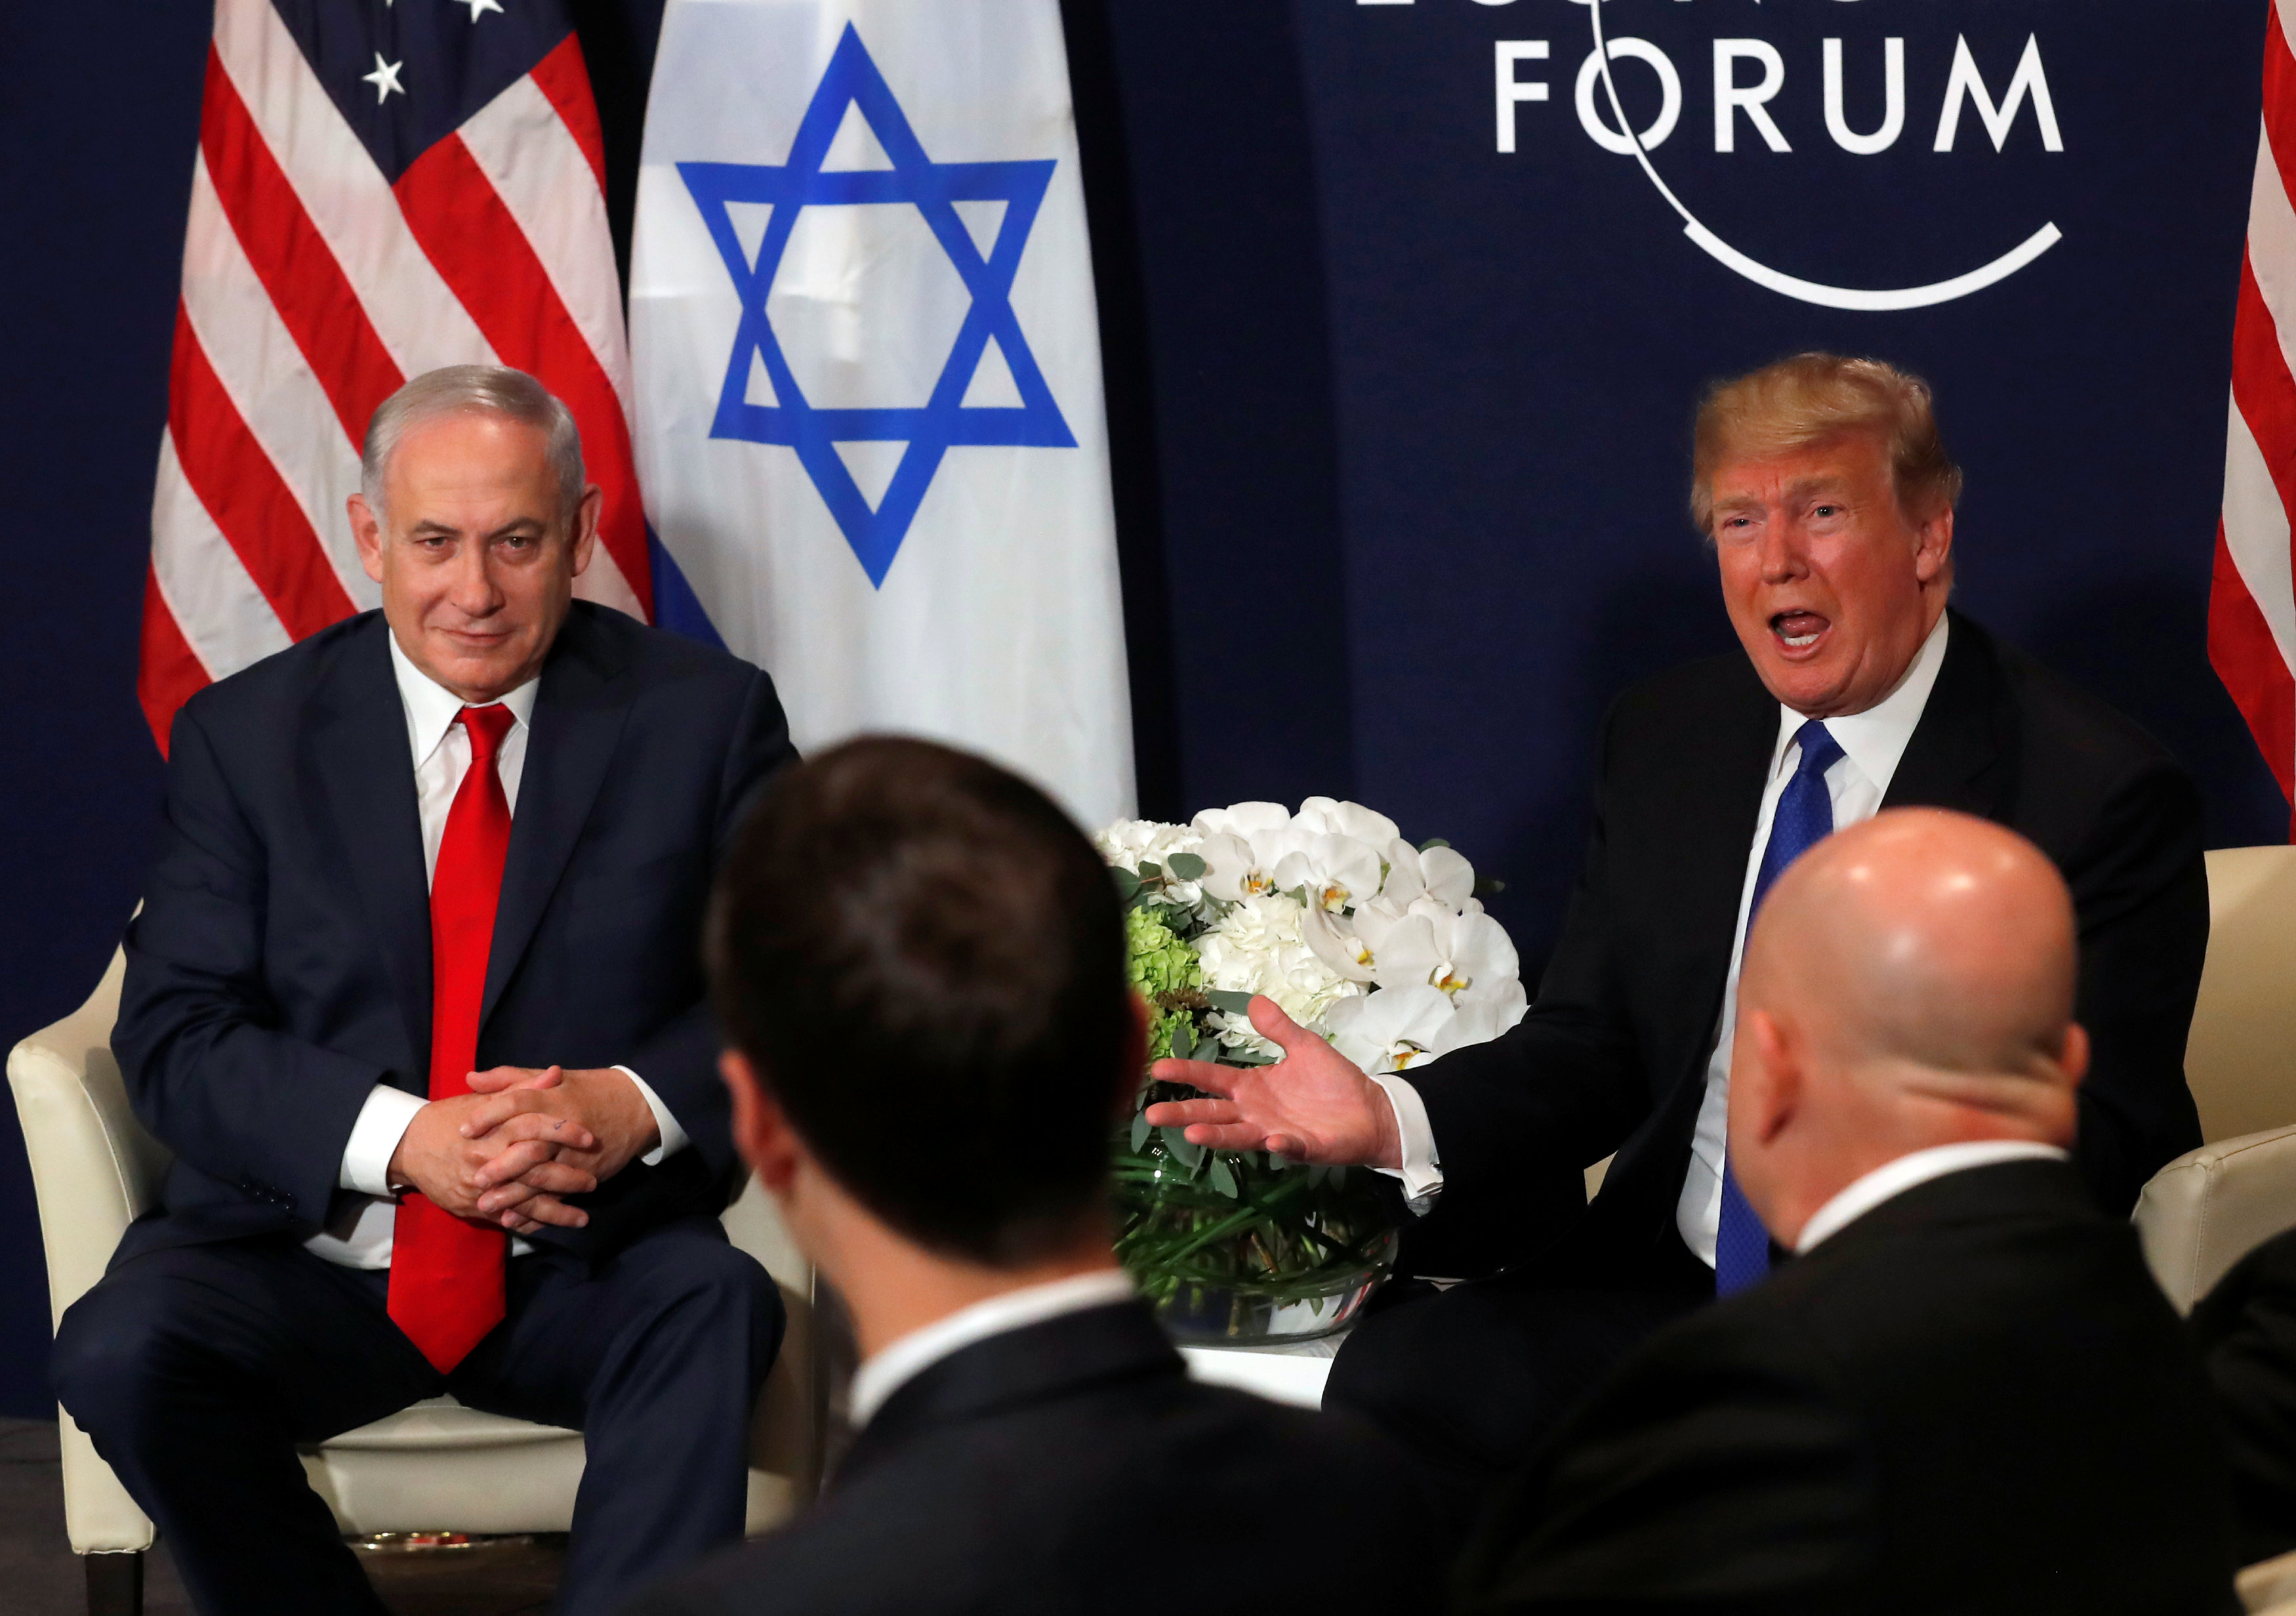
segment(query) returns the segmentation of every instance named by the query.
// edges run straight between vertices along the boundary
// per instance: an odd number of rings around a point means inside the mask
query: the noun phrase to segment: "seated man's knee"
[[[774,1361],[785,1327],[786,1311],[777,1284],[752,1256],[728,1243],[705,1237],[659,1243],[659,1250],[647,1252],[645,1293],[651,1305],[646,1308],[660,1325],[672,1325],[664,1338],[690,1341],[698,1336],[728,1340],[736,1332],[747,1342],[754,1382],[761,1382]]]
[[[132,1427],[161,1386],[180,1373],[159,1297],[143,1288],[100,1284],[68,1309],[59,1326],[52,1350],[51,1380],[56,1397],[82,1429],[95,1436]]]

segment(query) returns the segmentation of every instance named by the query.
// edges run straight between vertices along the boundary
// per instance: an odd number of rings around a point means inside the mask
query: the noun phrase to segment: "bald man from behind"
[[[2079,1612],[2079,1616],[2235,1612],[2227,1483],[2197,1366],[2126,1225],[2095,1210],[2068,1157],[2088,1042],[2071,1015],[2076,966],[2073,911],[2064,883],[2038,849],[1999,825],[1941,810],[1904,808],[1824,840],[1778,880],[1747,944],[1728,1105],[1729,1158],[1757,1214],[1792,1259],[1759,1284],[1657,1333],[1569,1421],[1530,1468],[1502,1489],[1459,1573],[1458,1608],[1473,1612]]]

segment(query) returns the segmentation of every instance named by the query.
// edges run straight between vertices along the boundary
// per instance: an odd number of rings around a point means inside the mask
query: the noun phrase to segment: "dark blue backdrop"
[[[1641,674],[1730,643],[1701,547],[1682,517],[1689,410],[1705,380],[1816,343],[1887,355],[1931,376],[1971,483],[1961,521],[1961,602],[2152,727],[2203,780],[2217,843],[2278,840],[2288,811],[2204,660],[2205,599],[2222,457],[2232,301],[2256,137],[2261,0],[1610,0],[1603,25],[1661,49],[1681,79],[1680,119],[1652,160],[1688,208],[1736,247],[1789,274],[1857,287],[1921,284],[1974,267],[2052,221],[2064,239],[2028,269],[1971,298],[1914,313],[1840,313],[1765,291],[1699,252],[1630,158],[1603,152],[1582,129],[1572,95],[1591,19],[1575,0],[1065,0],[1103,310],[1144,809],[1169,816],[1237,798],[1351,794],[1460,845],[1511,886],[1497,906],[1533,964],[1546,951],[1584,826],[1590,742],[1604,701]],[[0,306],[10,324],[0,432],[12,629],[0,644],[0,1042],[12,1042],[85,996],[136,895],[160,774],[133,694],[137,612],[207,20],[199,7],[93,0],[74,7],[0,6]],[[47,1317],[33,1209],[12,1114],[0,1127],[0,1411],[39,1412]],[[657,0],[578,5],[608,135],[612,203],[625,223]],[[2064,150],[2046,152],[2029,104],[1998,151],[1972,111],[1950,153],[1931,150],[1958,36],[1997,101],[2030,36],[2037,40]],[[1732,153],[1715,151],[1713,40],[1767,40],[1786,70],[1769,111],[1792,150],[1774,153],[1742,117]],[[1821,39],[1843,39],[1852,129],[1880,122],[1882,39],[1905,40],[1905,133],[1878,156],[1840,151],[1823,118]],[[1517,151],[1496,151],[1494,42],[1546,40],[1513,74],[1551,90],[1517,106]],[[1638,127],[1658,107],[1652,70],[1627,59],[1616,76]]]

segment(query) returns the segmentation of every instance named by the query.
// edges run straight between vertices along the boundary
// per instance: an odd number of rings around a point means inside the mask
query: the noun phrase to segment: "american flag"
[[[2209,628],[2210,659],[2237,703],[2285,794],[2296,803],[2296,573],[2292,572],[2292,517],[2296,517],[2296,60],[2282,5],[2276,0],[2268,12],[2263,73],[2262,118],[2235,321],[2224,497],[2215,556]]]
[[[447,364],[500,362],[531,373],[569,405],[579,424],[589,475],[603,490],[600,547],[578,592],[647,620],[652,616],[648,545],[632,462],[629,368],[617,273],[605,210],[603,143],[586,70],[561,0],[217,0],[156,490],[139,682],[144,710],[164,751],[174,712],[196,690],[381,599],[359,564],[344,508],[357,486],[359,446],[373,409],[411,376]]]

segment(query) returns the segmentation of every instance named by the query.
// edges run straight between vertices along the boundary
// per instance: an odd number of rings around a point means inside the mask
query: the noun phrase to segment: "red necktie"
[[[433,874],[430,901],[434,980],[429,1097],[433,1102],[470,1093],[467,1079],[474,1063],[489,950],[512,820],[496,767],[499,747],[515,720],[507,707],[463,708],[458,717],[469,734],[472,757],[450,809]],[[452,1370],[504,1316],[505,1230],[471,1223],[441,1210],[417,1192],[407,1191],[397,1209],[388,1300],[389,1315],[442,1374]]]

